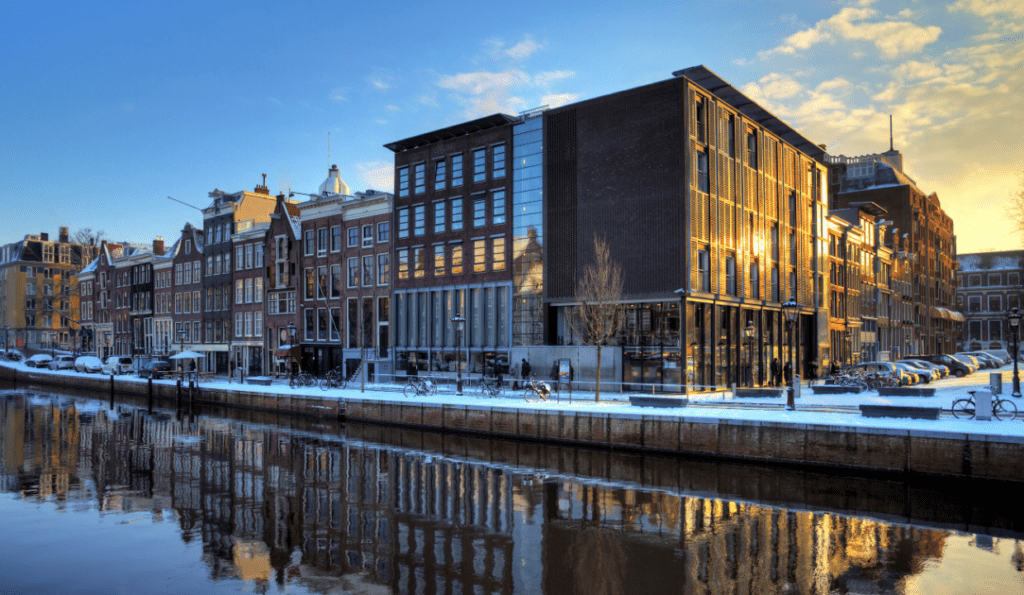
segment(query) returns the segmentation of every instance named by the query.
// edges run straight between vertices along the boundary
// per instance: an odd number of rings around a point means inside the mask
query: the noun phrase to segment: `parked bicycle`
[[[858,375],[842,373],[838,373],[836,374],[830,375],[826,382],[826,384],[838,386],[847,386],[856,388],[860,392],[868,390],[868,384],[861,379]]]
[[[308,372],[300,372],[292,375],[289,379],[289,387],[293,388],[302,387],[313,387],[317,385],[317,378]]]
[[[415,377],[408,382],[403,391],[406,397],[433,395],[437,393],[437,382],[431,377],[427,377],[423,378]]]
[[[341,367],[334,368],[336,369],[331,370],[320,380],[319,385],[321,389],[325,391],[332,388],[337,388],[344,389],[347,385],[347,380]]]
[[[528,403],[532,404],[541,401],[549,401],[551,394],[551,388],[545,381],[537,382],[535,377],[531,377],[529,384],[527,384],[524,393],[524,400]]]
[[[504,390],[504,384],[502,379],[494,377],[485,377],[481,379],[479,386],[479,390],[482,396],[498,397],[502,395]]]
[[[967,391],[970,397],[965,399],[958,399],[953,402],[951,407],[951,411],[956,418],[973,419],[976,414],[976,408],[975,393],[978,391]],[[1016,406],[1011,400],[1005,399],[1000,399],[997,395],[993,394],[992,409],[992,414],[996,419],[1009,421],[1015,419],[1018,411]]]

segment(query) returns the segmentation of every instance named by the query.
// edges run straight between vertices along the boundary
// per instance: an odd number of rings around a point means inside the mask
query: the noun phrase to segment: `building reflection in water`
[[[337,587],[384,593],[576,593],[594,595],[629,593],[802,593],[901,592],[903,583],[942,557],[949,533],[828,513],[816,513],[637,489],[576,478],[537,476],[528,470],[446,458],[429,453],[207,417],[191,423],[137,409],[107,410],[91,401],[18,396],[3,398],[0,425],[1,483],[3,490],[81,510],[94,507],[106,513],[147,511],[155,518],[178,523],[183,541],[200,540],[211,579],[233,576],[265,587],[270,583],[298,582],[317,592]]]

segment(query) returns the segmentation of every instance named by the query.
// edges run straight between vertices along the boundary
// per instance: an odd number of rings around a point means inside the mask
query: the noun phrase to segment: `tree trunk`
[[[601,368],[602,354],[601,346],[599,343],[597,346],[597,361],[596,380],[595,399],[596,403],[600,401]]]

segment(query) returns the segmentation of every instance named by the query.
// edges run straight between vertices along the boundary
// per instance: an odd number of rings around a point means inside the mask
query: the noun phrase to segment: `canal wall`
[[[1024,437],[1002,436],[949,432],[719,419],[714,417],[623,414],[426,403],[402,400],[281,395],[246,391],[241,384],[238,389],[224,390],[199,387],[191,393],[191,402],[202,405],[253,410],[277,414],[417,428],[441,432],[633,452],[686,455],[771,464],[809,465],[901,474],[914,474],[1024,481]],[[154,402],[180,405],[190,399],[187,387],[179,393],[175,385],[104,376],[88,377],[27,371],[0,366],[0,379],[148,398],[151,386]]]

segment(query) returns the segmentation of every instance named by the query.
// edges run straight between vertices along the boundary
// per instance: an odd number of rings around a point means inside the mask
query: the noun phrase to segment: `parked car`
[[[101,373],[109,375],[115,375],[129,373],[132,371],[133,365],[133,361],[131,357],[123,356],[110,356],[101,368]]]
[[[941,379],[942,375],[936,367],[928,363],[915,360],[902,360],[895,362],[899,365],[907,366],[920,375],[924,376],[924,382],[929,383],[932,381]]]
[[[971,356],[967,355],[951,354],[947,356],[961,362],[966,365],[970,368],[970,373],[972,374],[980,369],[979,363],[976,359]]]
[[[978,369],[988,369],[996,367],[994,358],[986,357],[964,352],[959,352],[953,355],[972,359],[976,365]]]
[[[911,383],[910,374],[906,372],[889,362],[863,362],[849,368],[850,372],[876,373],[892,375],[901,385],[906,385]]]
[[[37,354],[32,356],[25,361],[25,365],[29,367],[40,368],[47,367],[53,358],[50,354]]]
[[[988,354],[1001,360],[1003,365],[1007,364],[1012,363],[1013,359],[1012,355],[1006,350],[996,349],[990,349],[986,350],[981,350],[981,352]]]
[[[172,368],[171,364],[165,360],[151,360],[142,366],[139,371],[139,377],[144,378],[152,378],[156,379],[170,375]]]
[[[916,362],[926,366],[938,372],[938,379],[947,378],[951,372],[948,365],[915,359],[906,359],[899,361],[908,362]]]
[[[98,373],[102,370],[103,363],[100,358],[93,356],[80,356],[75,360],[74,368],[77,372]]]
[[[997,368],[1002,366],[1004,362],[1002,362],[1001,358],[983,351],[975,351],[971,352],[964,352],[982,362],[987,362],[989,368]]]
[[[910,376],[910,384],[925,384],[930,383],[932,376],[932,371],[917,368],[908,363],[900,361],[893,364]]]
[[[12,349],[7,351],[4,358],[8,361],[19,362],[25,359],[23,354],[16,350]]]
[[[75,360],[74,356],[68,355],[58,355],[53,359],[51,360],[47,367],[51,370],[57,371],[55,370],[73,369]]]

